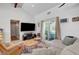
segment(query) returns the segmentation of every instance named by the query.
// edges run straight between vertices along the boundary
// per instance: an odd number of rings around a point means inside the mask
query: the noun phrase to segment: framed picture
[[[72,20],[72,22],[76,22],[79,21],[79,17],[73,17]]]
[[[62,18],[64,19],[60,19],[61,24],[62,23],[64,23],[68,22],[68,19],[67,18]]]

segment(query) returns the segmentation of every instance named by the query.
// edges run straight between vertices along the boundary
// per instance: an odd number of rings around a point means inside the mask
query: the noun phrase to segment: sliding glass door
[[[43,21],[42,24],[42,35],[43,37],[42,38],[46,40],[50,40],[48,41],[53,40],[56,38],[55,24],[56,23],[55,20],[45,20],[47,21]]]

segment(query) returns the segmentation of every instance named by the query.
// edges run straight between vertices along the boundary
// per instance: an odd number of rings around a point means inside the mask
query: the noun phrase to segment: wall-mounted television
[[[21,23],[21,31],[35,31],[35,24],[33,23]]]

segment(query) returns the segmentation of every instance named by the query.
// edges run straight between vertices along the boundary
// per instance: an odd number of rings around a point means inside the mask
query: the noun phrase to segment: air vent
[[[51,14],[51,11],[50,11],[46,13],[48,14],[47,15]]]

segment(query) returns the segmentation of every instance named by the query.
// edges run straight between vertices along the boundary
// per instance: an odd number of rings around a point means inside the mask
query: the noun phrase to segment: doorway
[[[19,40],[20,39],[19,26],[19,20],[11,20],[10,22],[11,34],[11,41]]]
[[[45,40],[49,40],[50,41],[55,39],[56,37],[56,32],[55,27],[56,21],[53,19],[49,20],[46,20],[42,22],[42,36],[44,37],[41,37]]]

